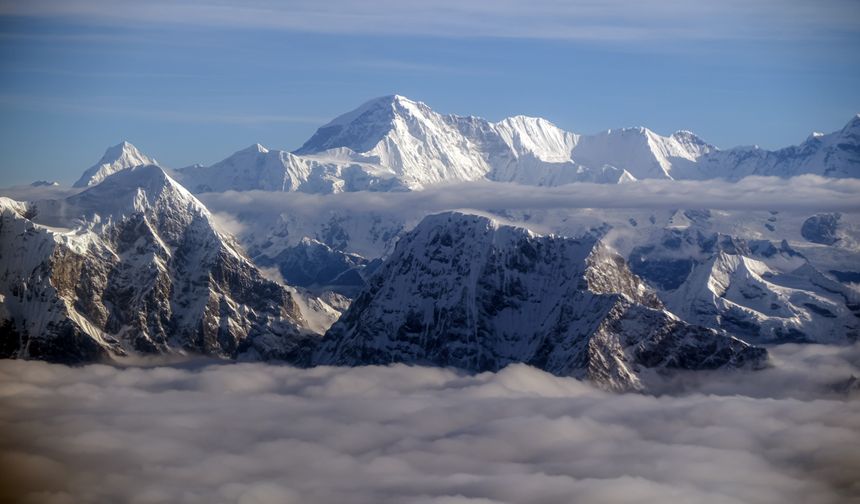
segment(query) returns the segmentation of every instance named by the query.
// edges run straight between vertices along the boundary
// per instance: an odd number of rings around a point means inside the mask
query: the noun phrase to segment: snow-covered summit
[[[151,218],[160,219],[165,215],[180,211],[202,216],[210,220],[209,212],[203,204],[184,187],[165,172],[164,168],[151,164],[144,164],[122,170],[106,178],[100,183],[80,193],[68,197],[59,211],[66,215],[70,213],[68,209],[69,204],[74,210],[74,214],[81,218],[91,220],[96,219],[100,222],[121,220],[131,214],[143,212],[151,215]]]
[[[792,176],[807,173],[844,177],[860,177],[860,137],[856,117],[844,129],[828,135],[814,136],[802,144],[777,151],[745,148],[721,150],[688,130],[680,130],[665,137],[645,127],[612,129],[590,135],[571,133],[542,118],[517,115],[493,122],[477,117],[437,113],[426,104],[397,94],[373,99],[323,125],[295,152],[268,150],[258,144],[238,152],[211,167],[196,166],[184,169],[177,175],[194,192],[258,189],[318,193],[361,191],[419,190],[435,184],[486,180],[552,187],[575,182],[620,183],[644,179],[739,179],[749,175]]]
[[[842,133],[852,133],[856,134],[856,133],[860,132],[860,113],[857,113],[842,129]]]
[[[157,165],[142,165],[126,168],[77,194],[64,198],[23,203],[0,199],[0,252],[5,268],[0,280],[2,357],[29,358],[63,362],[86,362],[135,353],[201,353],[217,357],[258,356],[291,360],[307,353],[303,349],[316,338],[310,335],[296,292],[265,278],[230,237],[219,231],[206,207]]]
[[[107,149],[105,153],[99,161],[84,172],[77,182],[75,182],[74,187],[85,187],[94,185],[99,183],[107,177],[121,170],[132,167],[142,165],[153,165],[158,164],[156,160],[143,154],[133,145],[126,141],[120,143]]]

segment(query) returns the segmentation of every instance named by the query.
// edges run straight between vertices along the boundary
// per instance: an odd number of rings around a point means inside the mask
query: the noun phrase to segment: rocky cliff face
[[[314,363],[352,365],[403,362],[449,366],[476,371],[497,370],[513,362],[525,362],[559,375],[590,379],[606,387],[619,390],[643,388],[641,373],[644,368],[712,369],[721,367],[758,366],[766,359],[765,351],[709,329],[689,325],[665,310],[655,294],[627,268],[625,261],[597,240],[538,236],[524,229],[501,225],[485,217],[451,212],[428,217],[399,242],[393,254],[370,280],[370,284],[326,335],[314,356]]]
[[[228,236],[217,231],[208,210],[156,165],[124,169],[84,192],[65,199],[25,203],[3,199],[0,226],[0,294],[3,298],[2,356],[75,363],[128,354],[198,353],[219,357],[247,356],[299,360],[315,337],[309,334],[293,292],[263,277]]]

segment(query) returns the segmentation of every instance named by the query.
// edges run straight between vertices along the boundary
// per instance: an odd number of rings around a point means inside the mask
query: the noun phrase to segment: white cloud
[[[288,213],[314,215],[323,210],[348,211],[358,209],[369,212],[404,214],[408,215],[462,208],[481,210],[526,210],[568,208],[612,208],[645,209],[703,208],[729,210],[791,210],[815,212],[828,211],[860,211],[860,180],[826,178],[813,175],[805,175],[787,179],[772,177],[748,177],[736,183],[717,180],[696,181],[648,180],[625,184],[600,184],[580,183],[557,187],[539,187],[508,183],[478,182],[434,186],[422,191],[395,193],[360,192],[325,195],[255,191],[201,194],[199,198],[213,211],[233,213]]]
[[[36,362],[0,361],[0,464],[0,502],[14,491],[23,502],[144,502],[213,503],[322,502],[535,503],[574,502],[828,503],[860,501],[856,475],[860,469],[860,400],[826,393],[828,382],[859,373],[856,348],[786,346],[774,351],[778,367],[755,374],[714,374],[702,388],[679,395],[611,395],[572,379],[558,378],[519,364],[496,374],[465,375],[448,370],[407,366],[299,369],[258,364],[208,364],[204,361],[169,367],[117,368],[102,365],[72,368]]]

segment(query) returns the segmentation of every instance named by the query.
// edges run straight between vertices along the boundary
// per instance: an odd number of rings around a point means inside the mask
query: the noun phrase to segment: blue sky
[[[796,1],[792,0],[725,1],[627,0],[582,1],[442,0],[430,4],[413,0],[245,1],[36,0],[25,2],[0,3],[0,187],[44,178],[69,183],[99,158],[106,147],[127,139],[167,166],[180,167],[197,162],[212,163],[256,141],[273,148],[295,149],[323,123],[373,97],[395,93],[423,101],[440,112],[482,116],[494,120],[516,114],[543,116],[568,130],[589,134],[606,128],[643,125],[663,134],[687,128],[721,147],[755,143],[773,148],[801,142],[812,130],[833,131],[860,110],[860,2],[849,0]]]

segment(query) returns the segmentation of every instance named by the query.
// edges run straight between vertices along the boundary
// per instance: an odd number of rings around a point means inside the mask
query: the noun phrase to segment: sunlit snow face
[[[775,367],[759,373],[712,374],[682,395],[611,395],[572,379],[558,378],[519,364],[496,374],[465,375],[447,370],[404,366],[300,369],[258,364],[187,365],[121,369],[105,366],[71,368],[36,362],[0,361],[0,462],[0,497],[17,497],[23,502],[200,502],[282,503],[289,502],[514,502],[699,502],[703,503],[840,502],[860,498],[856,475],[860,469],[860,400],[831,392],[829,385],[860,373],[860,347],[786,346],[773,352]]]

